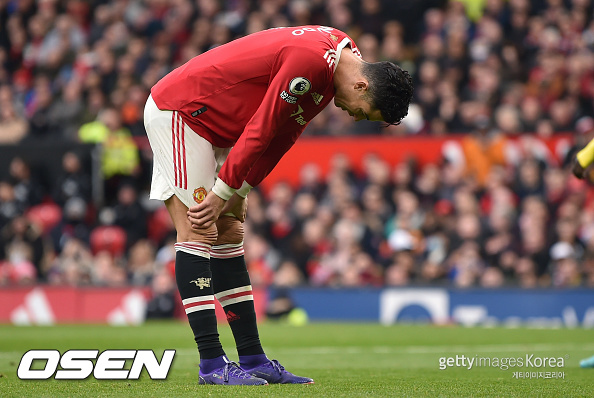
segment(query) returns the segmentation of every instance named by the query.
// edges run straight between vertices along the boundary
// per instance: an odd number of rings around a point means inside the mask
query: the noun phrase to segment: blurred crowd
[[[366,154],[361,171],[354,168],[346,154],[332,154],[329,173],[323,174],[319,166],[308,162],[299,169],[300,181],[295,187],[281,180],[264,191],[256,188],[248,195],[248,213],[245,225],[245,256],[253,286],[393,286],[426,285],[466,287],[594,287],[594,190],[571,175],[571,158],[581,143],[594,137],[594,123],[580,133],[574,149],[566,148],[557,156],[535,137],[491,143],[473,134],[448,143],[434,163],[419,164],[413,156],[394,165],[375,154]],[[42,282],[61,285],[152,286],[157,292],[174,292],[175,232],[165,207],[147,199],[147,193],[126,182],[119,186],[114,203],[96,207],[90,198],[89,177],[75,152],[67,152],[63,158],[63,173],[56,179],[53,192],[39,192],[40,185],[25,161],[17,157],[10,163],[11,180],[0,182],[0,285]],[[484,181],[476,172],[479,164],[486,168]]]
[[[567,161],[573,152],[544,156],[536,141],[526,141],[521,151],[508,144],[519,137],[548,138],[562,132],[576,132],[576,148],[593,135],[594,127],[594,6],[591,0],[417,0],[142,0],[0,0],[0,144],[35,144],[60,141],[100,144],[104,199],[98,202],[91,185],[90,172],[80,154],[71,150],[62,157],[62,172],[49,187],[23,157],[12,158],[6,179],[0,180],[0,285],[39,282],[76,285],[149,285],[163,294],[173,291],[174,232],[164,207],[147,199],[151,160],[142,122],[143,105],[154,82],[192,57],[245,34],[277,26],[320,24],[341,28],[355,39],[366,61],[392,60],[410,71],[415,82],[415,98],[403,125],[386,127],[379,123],[354,123],[346,113],[330,105],[309,124],[304,135],[437,135],[466,133],[459,146],[433,164],[421,165],[411,159],[392,167],[390,162],[371,154],[365,159],[363,171],[354,170],[345,156],[334,156],[330,173],[323,176],[315,165],[304,166],[298,188],[280,182],[267,193],[256,189],[250,194],[245,242],[247,261],[254,286],[400,286],[407,285],[561,287],[594,286],[594,211],[590,190],[568,174]]]
[[[414,75],[416,94],[410,114],[402,126],[385,128],[379,123],[354,124],[344,112],[330,106],[310,124],[307,134],[447,134],[473,131],[478,119],[486,118],[506,135],[532,131],[546,136],[558,131],[570,131],[581,117],[594,116],[594,34],[593,5],[591,0],[327,0],[93,0],[0,0],[0,126],[3,131],[0,142],[57,139],[107,143],[115,133],[121,146],[128,137],[143,136],[142,110],[150,88],[166,73],[204,51],[243,35],[273,27],[307,24],[321,24],[336,27],[352,35],[367,61],[392,60],[408,70]],[[82,132],[80,126],[88,123],[93,124]]]

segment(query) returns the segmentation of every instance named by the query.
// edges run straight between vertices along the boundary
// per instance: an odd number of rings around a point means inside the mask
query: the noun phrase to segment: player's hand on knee
[[[218,218],[225,204],[225,200],[224,200],[211,191],[207,195],[203,202],[188,209],[187,215],[193,229],[203,228],[207,228],[214,224]]]
[[[226,203],[221,213],[222,214],[231,213],[242,222],[245,222],[247,210],[247,198],[248,197],[244,198],[234,193]]]

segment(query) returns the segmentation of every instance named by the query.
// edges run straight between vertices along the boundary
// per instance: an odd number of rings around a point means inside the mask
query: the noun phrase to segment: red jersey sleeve
[[[292,46],[282,48],[274,62],[268,88],[260,105],[229,154],[218,175],[218,179],[213,191],[224,199],[228,199],[242,184],[254,166],[258,165],[248,183],[259,183],[270,171],[282,156],[292,145],[302,131],[303,127],[296,133],[292,131],[280,131],[305,95],[314,91],[324,91],[332,82],[332,72],[320,53],[312,48]],[[270,146],[270,150],[264,159],[260,159]],[[279,144],[271,146],[273,141]]]
[[[289,134],[280,134],[274,138],[267,149],[256,162],[251,169],[245,180],[252,187],[257,186],[274,168],[287,151],[291,148],[304,129],[302,129]]]

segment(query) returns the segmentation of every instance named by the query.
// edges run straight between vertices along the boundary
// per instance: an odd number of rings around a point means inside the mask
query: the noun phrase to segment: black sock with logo
[[[176,244],[176,260],[175,269],[176,281],[190,326],[193,331],[200,355],[201,360],[217,358],[225,354],[219,339],[214,303],[214,295],[209,258],[194,254],[202,251],[201,244],[186,242]]]

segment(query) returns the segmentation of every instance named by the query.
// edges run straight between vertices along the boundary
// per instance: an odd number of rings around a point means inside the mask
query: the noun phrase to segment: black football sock
[[[240,361],[242,356],[247,356],[264,354],[259,337],[251,285],[244,258],[243,243],[213,246],[211,250],[211,267],[215,296],[223,307],[234,336]]]
[[[193,331],[200,355],[201,360],[207,360],[221,357],[225,354],[220,343],[215,312],[214,296],[209,256],[210,248],[207,244],[196,242],[175,243],[176,257],[175,271],[177,285],[181,296],[183,305],[190,325]]]

